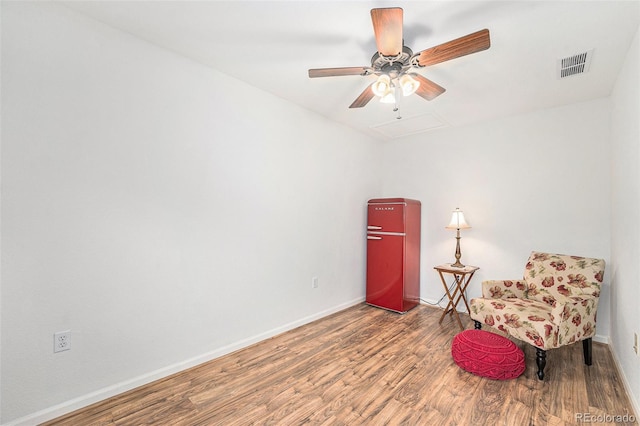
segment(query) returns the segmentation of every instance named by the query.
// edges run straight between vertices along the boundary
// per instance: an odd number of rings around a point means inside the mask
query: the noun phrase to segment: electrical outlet
[[[319,280],[317,276],[312,278],[312,288],[314,288],[314,289],[319,287]]]
[[[54,334],[54,353],[70,350],[71,349],[70,334],[70,330],[62,331]]]

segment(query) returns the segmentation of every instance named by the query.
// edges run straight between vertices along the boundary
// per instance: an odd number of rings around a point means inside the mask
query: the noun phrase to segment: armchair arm
[[[527,287],[524,280],[486,280],[482,282],[482,293],[484,298],[497,299],[526,298],[526,291]]]
[[[551,314],[551,320],[557,324],[557,346],[569,344],[581,340],[593,337],[596,331],[596,313],[598,301],[598,297],[591,295],[581,295],[568,297],[557,300]]]
[[[555,305],[552,310],[551,314],[554,322],[559,325],[565,322],[573,322],[578,325],[586,320],[589,320],[595,324],[595,320],[598,302],[598,297],[591,295],[582,295],[578,296],[569,296],[556,300]]]

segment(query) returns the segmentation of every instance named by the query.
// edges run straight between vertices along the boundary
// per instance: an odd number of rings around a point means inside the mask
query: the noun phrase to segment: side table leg
[[[462,287],[461,288],[462,300],[463,300],[466,307],[468,313],[470,314],[470,308],[466,298],[465,293],[470,282],[472,278],[476,271],[472,271],[466,278],[462,276],[463,282],[464,282]]]
[[[442,274],[442,272],[438,271],[447,296],[449,300],[449,301],[441,316],[439,320],[439,324],[441,324],[446,314],[455,309],[455,305],[453,305],[453,298],[449,290],[444,277]]]

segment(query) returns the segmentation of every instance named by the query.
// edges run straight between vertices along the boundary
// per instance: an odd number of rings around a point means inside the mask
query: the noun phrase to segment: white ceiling
[[[181,1],[80,1],[64,2],[68,7],[204,64],[331,119],[381,139],[391,139],[407,134],[445,126],[458,126],[534,110],[584,101],[609,95],[640,22],[640,1],[626,1],[271,1]],[[490,29],[491,49],[421,69],[420,74],[448,89],[444,94],[430,102],[415,95],[402,100],[400,111],[403,120],[397,120],[392,106],[372,100],[364,109],[347,108],[375,77],[350,76],[309,79],[308,68],[368,66],[376,49],[369,9],[375,7],[402,7],[404,11],[404,40],[414,53],[485,28]],[[557,75],[556,59],[582,52],[594,48],[590,72],[559,80]]]

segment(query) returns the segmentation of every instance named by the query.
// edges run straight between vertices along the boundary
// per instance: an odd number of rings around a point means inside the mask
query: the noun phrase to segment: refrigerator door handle
[[[367,228],[369,230],[379,230],[384,229],[380,226],[368,225]]]
[[[367,239],[370,240],[381,240],[384,239],[380,236],[377,236],[367,235]]]
[[[367,235],[381,235],[394,236],[398,236],[402,237],[406,236],[406,233],[400,232],[385,232],[379,231],[381,232],[372,232]]]

